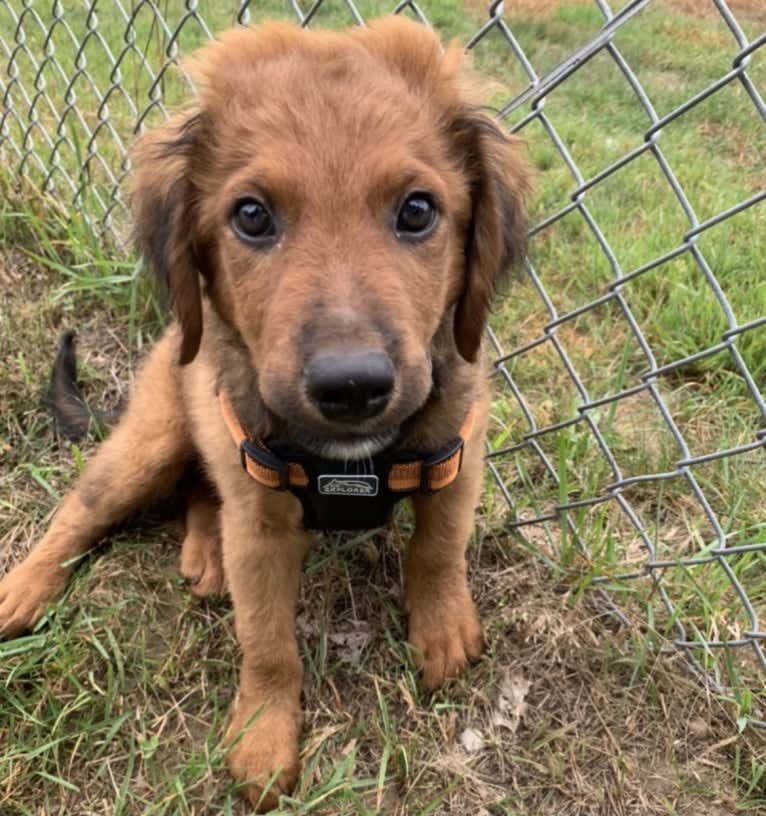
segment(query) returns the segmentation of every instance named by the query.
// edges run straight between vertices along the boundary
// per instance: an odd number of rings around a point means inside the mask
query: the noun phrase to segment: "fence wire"
[[[614,11],[605,0],[594,0],[601,19],[592,37],[548,71],[539,71],[506,18],[503,3],[496,0],[466,42],[467,48],[502,57],[518,86],[499,108],[498,120],[536,145],[544,141],[571,181],[565,197],[548,209],[530,229],[531,251],[525,267],[537,305],[532,332],[510,331],[499,317],[489,332],[504,431],[491,434],[487,462],[505,507],[505,525],[566,572],[566,542],[574,544],[591,585],[595,584],[622,619],[670,636],[676,654],[719,692],[734,696],[743,715],[739,724],[765,727],[766,633],[763,623],[766,577],[766,523],[738,527],[739,496],[722,497],[721,484],[702,477],[705,466],[725,462],[724,481],[737,466],[760,492],[761,510],[766,486],[766,411],[762,375],[741,351],[746,338],[766,329],[766,302],[755,303],[756,315],[740,323],[702,240],[713,229],[755,206],[762,215],[766,190],[758,189],[722,211],[699,216],[662,144],[668,126],[681,127],[695,107],[734,86],[743,90],[755,120],[766,121],[766,105],[748,70],[766,42],[766,32],[749,39],[725,0],[709,0],[707,12],[726,27],[730,65],[721,76],[660,115],[617,42],[652,0],[631,0]],[[364,23],[365,14],[391,10],[429,24],[426,5],[405,0],[394,7],[330,0],[215,4],[192,0],[102,0],[41,3],[31,0],[0,0],[0,158],[11,179],[55,195],[125,247],[129,222],[121,187],[131,168],[125,152],[133,133],[166,117],[167,109],[188,94],[187,84],[171,69],[179,56],[227,25],[287,14],[306,24]],[[545,105],[555,94],[567,94],[574,78],[597,60],[609,60],[646,119],[632,146],[616,154],[603,127],[604,155],[613,155],[594,172],[581,172],[570,138],[560,133]],[[631,167],[661,179],[685,219],[672,247],[653,252],[651,213],[634,239],[645,247],[640,265],[628,266],[610,244],[601,209],[593,203],[614,177],[624,188],[636,182]],[[660,356],[638,303],[640,286],[667,273],[680,261],[692,269],[688,298],[716,309],[723,331],[700,349]],[[684,373],[696,366],[735,377],[754,418],[735,443],[711,450],[677,419]],[[555,242],[589,241],[609,272],[600,289],[574,304],[550,283],[550,259],[535,254],[535,245],[549,236]],[[602,321],[603,313],[635,350],[629,364],[617,365],[618,378],[605,387],[587,374],[570,341]],[[640,446],[650,449],[660,435],[669,435],[672,456],[660,470],[645,460],[625,466],[625,437],[614,421],[621,416],[644,428]],[[552,364],[566,385],[549,390],[554,395],[570,394],[569,405],[541,411],[539,394]],[[727,613],[707,616],[700,610],[726,595]],[[571,483],[578,458],[593,478]],[[574,223],[580,233],[561,237],[561,225]],[[711,395],[698,409],[721,411]],[[748,149],[766,152],[763,138]],[[681,511],[669,511],[671,493]],[[715,177],[716,159],[711,154],[711,180]]]

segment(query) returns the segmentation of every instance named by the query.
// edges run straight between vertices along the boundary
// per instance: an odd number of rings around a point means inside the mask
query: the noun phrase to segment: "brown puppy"
[[[408,638],[421,656],[424,685],[431,688],[460,673],[482,650],[481,629],[467,583],[465,553],[480,489],[489,390],[479,347],[498,276],[523,254],[526,171],[517,146],[472,102],[461,78],[462,52],[456,46],[444,53],[432,31],[401,18],[387,18],[348,33],[308,32],[283,24],[233,30],[201,49],[191,65],[201,91],[194,107],[138,140],[132,197],[142,252],[169,285],[177,317],[142,366],[126,414],[96,454],[31,555],[0,582],[0,633],[9,637],[33,624],[61,592],[73,567],[64,565],[140,505],[175,484],[192,463],[201,462],[218,494],[193,492],[181,570],[194,578],[197,595],[221,591],[225,581],[234,603],[236,632],[244,656],[229,731],[231,769],[255,804],[267,809],[297,781],[302,671],[293,627],[301,564],[310,539],[301,502],[292,491],[268,488],[244,470],[218,392],[227,393],[234,418],[254,440],[285,439],[310,455],[337,461],[338,472],[388,450],[439,451],[466,427],[462,468],[454,481],[431,496],[415,491],[416,530],[407,556],[405,597],[409,620]],[[276,783],[264,796],[263,785],[276,773]],[[463,425],[472,405],[474,422]]]

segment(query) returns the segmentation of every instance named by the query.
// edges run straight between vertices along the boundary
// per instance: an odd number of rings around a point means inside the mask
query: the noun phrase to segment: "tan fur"
[[[181,576],[187,580],[191,593],[200,598],[224,595],[226,584],[222,561],[220,519],[220,500],[207,485],[198,483],[193,486],[188,494],[188,504],[185,521],[185,535],[182,543],[179,570]]]
[[[35,623],[48,603],[60,595],[72,568],[61,564],[86,551],[113,525],[150,498],[171,488],[197,459],[214,487],[192,489],[180,567],[196,595],[217,594],[229,587],[242,654],[240,684],[227,734],[232,772],[255,805],[266,810],[297,781],[302,671],[293,624],[302,561],[310,541],[296,497],[259,486],[244,472],[215,400],[216,388],[226,386],[240,419],[252,435],[302,435],[318,441],[395,431],[400,446],[437,450],[453,438],[472,402],[479,405],[479,419],[465,448],[462,472],[453,485],[434,495],[415,497],[416,531],[407,557],[405,593],[411,643],[417,648],[426,687],[436,687],[482,653],[482,634],[466,578],[465,551],[481,486],[483,449],[489,398],[479,345],[498,276],[523,253],[526,172],[516,142],[504,135],[467,95],[458,47],[443,53],[433,32],[397,17],[346,33],[307,32],[282,24],[229,31],[190,61],[201,91],[193,107],[138,140],[132,198],[142,252],[169,286],[177,318],[149,355],[136,381],[128,411],[96,454],[30,557],[0,581],[0,633],[10,637]],[[318,349],[336,352],[361,346],[388,350],[397,370],[393,398],[382,413],[351,430],[339,428],[312,405],[301,382],[307,358]],[[244,194],[265,198],[279,215],[282,234],[267,251],[239,241],[228,224],[234,202]],[[428,240],[407,244],[393,234],[394,213],[404,193],[429,191],[439,205],[439,224]],[[277,782],[265,795],[262,787],[275,771]]]

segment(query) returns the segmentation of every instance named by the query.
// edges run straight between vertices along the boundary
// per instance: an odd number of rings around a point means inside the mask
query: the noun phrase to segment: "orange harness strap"
[[[290,487],[305,488],[309,486],[310,480],[303,466],[297,462],[282,462],[259,440],[251,438],[246,432],[236,414],[226,389],[219,389],[218,398],[222,417],[233,440],[240,449],[243,467],[254,480],[264,486],[275,489],[285,489]],[[453,483],[460,472],[464,444],[472,433],[476,415],[476,404],[472,404],[459,431],[457,438],[447,451],[443,450],[428,458],[392,464],[388,473],[387,484],[389,491],[397,493],[409,493],[421,490],[427,493],[438,491]],[[423,480],[424,468],[426,475],[425,484]]]
[[[428,467],[426,489],[430,492],[441,490],[453,482],[458,476],[462,462],[463,446],[472,433],[476,415],[476,406],[474,402],[470,408],[458,433],[460,444],[448,457]],[[413,462],[393,464],[389,473],[388,484],[390,490],[396,492],[409,492],[417,490],[421,487],[422,472],[424,464],[428,465],[428,460],[420,460]]]
[[[239,448],[241,452],[243,467],[254,480],[267,487],[275,489],[285,488],[282,475],[283,470],[271,467],[246,454],[242,443],[248,441],[262,449],[265,454],[269,454],[268,449],[257,440],[251,440],[237,417],[230,399],[225,389],[219,389],[218,398],[222,416],[232,438]],[[287,477],[289,486],[300,487],[307,487],[309,483],[308,477],[303,467],[298,463],[287,462]]]

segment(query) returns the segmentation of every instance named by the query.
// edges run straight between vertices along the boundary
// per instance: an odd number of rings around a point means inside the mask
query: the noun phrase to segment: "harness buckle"
[[[267,470],[278,474],[279,480],[279,484],[273,489],[282,490],[286,490],[290,488],[289,477],[288,463],[280,459],[269,451],[253,443],[247,439],[243,439],[240,443],[239,448],[241,465],[245,471],[249,473],[247,466],[247,462],[248,458]]]
[[[459,458],[456,470],[456,475],[462,469],[462,465],[464,450],[464,439],[461,437],[456,437],[449,445],[423,461],[421,467],[419,492],[425,495],[432,495],[441,488],[433,489],[429,487],[429,477],[432,468],[444,462],[459,452]]]

